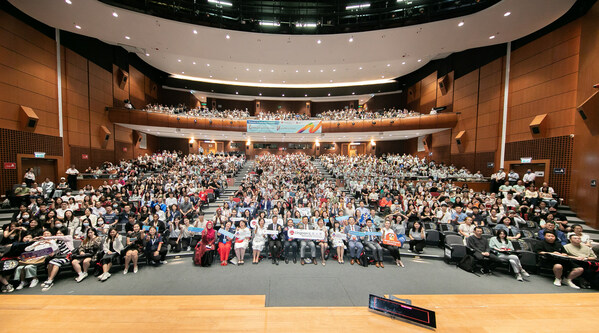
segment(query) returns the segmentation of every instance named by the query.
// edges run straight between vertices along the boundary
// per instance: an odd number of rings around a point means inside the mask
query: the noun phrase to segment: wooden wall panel
[[[91,126],[90,127],[91,147],[97,149],[101,148],[102,139],[98,134],[101,126],[105,126],[109,129],[113,127],[112,123],[108,120],[108,113],[104,108],[112,106],[112,73],[109,72],[94,64],[89,61],[89,85],[90,117]],[[114,135],[112,135],[106,147],[107,150],[114,150]]]
[[[579,19],[526,45],[512,52],[510,83],[507,142],[529,140],[533,138],[528,126],[537,114],[548,113],[546,121],[547,136],[560,136],[574,133],[575,98],[578,82],[578,65],[581,25]]]
[[[570,203],[575,210],[578,216],[591,226],[599,229],[599,187],[591,187],[591,180],[599,180],[599,136],[592,136],[581,117],[575,113],[575,139],[572,168],[571,197]],[[579,71],[576,98],[576,105],[580,105],[597,90],[591,87],[599,82],[599,62],[597,58],[599,51],[599,30],[596,25],[599,20],[599,3],[596,3],[591,9],[581,20],[581,39],[579,56]]]
[[[422,113],[428,113],[436,105],[437,93],[437,86],[438,88],[437,79],[437,72],[435,72],[421,80],[421,92],[420,103],[418,111]]]
[[[65,98],[66,108],[62,111],[66,116],[66,124],[65,129],[67,132],[68,141],[69,146],[90,147],[90,131],[88,81],[87,59],[66,48],[65,53],[66,68],[65,66],[66,79],[64,82],[64,89],[66,93],[66,100]]]
[[[119,83],[118,77],[119,67],[113,64],[112,80],[113,92],[113,106],[118,107],[124,107],[124,99],[130,99],[130,80],[128,80],[123,89],[120,88]]]
[[[477,133],[476,132],[476,122],[478,107],[478,87],[479,71],[478,69],[461,77],[454,82],[454,102],[453,107],[455,113],[459,113],[457,125],[453,129],[453,136],[463,130],[466,131],[465,137],[462,141],[463,149],[462,153],[473,153],[475,150]],[[451,139],[451,154],[457,154],[460,152],[453,137]]]
[[[20,105],[30,106],[40,118],[35,134],[58,136],[57,98],[56,59],[56,49],[54,40],[45,36],[26,24],[3,11],[0,12],[0,127],[15,130],[21,129],[18,121]]]
[[[129,75],[130,99],[133,104],[136,108],[144,108],[147,104],[145,96],[145,76],[138,70],[131,66],[129,68]]]

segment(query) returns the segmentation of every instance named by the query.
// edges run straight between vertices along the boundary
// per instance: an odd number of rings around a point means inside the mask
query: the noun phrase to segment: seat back
[[[462,237],[458,235],[454,235],[450,234],[451,235],[446,235],[445,239],[445,243],[449,245],[463,245],[463,239]]]
[[[526,238],[530,238],[534,239],[535,238],[535,234],[530,230],[526,229],[521,229],[523,230],[520,230],[523,237]]]

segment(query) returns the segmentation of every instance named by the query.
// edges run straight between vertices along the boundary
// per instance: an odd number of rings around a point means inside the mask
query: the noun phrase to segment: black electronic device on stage
[[[377,296],[371,294],[369,297],[369,309],[384,313],[392,317],[406,320],[432,328],[436,328],[436,316],[434,311],[433,311],[418,307],[405,303]]]

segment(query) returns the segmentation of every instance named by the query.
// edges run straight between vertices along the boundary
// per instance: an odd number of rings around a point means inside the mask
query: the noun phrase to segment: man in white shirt
[[[512,169],[511,169],[508,175],[508,180],[510,184],[511,185],[515,185],[517,182],[519,178],[519,174],[517,173]]]
[[[528,169],[526,174],[523,176],[523,180],[525,185],[527,188],[531,185],[534,185],[536,174],[530,169]]]
[[[512,192],[508,192],[506,197],[502,199],[502,203],[505,207],[506,211],[509,210],[515,210],[519,207],[519,203],[513,198],[513,196]]]
[[[69,186],[70,189],[71,187],[71,190],[76,190],[77,188],[77,177],[79,173],[79,172],[75,167],[75,165],[71,165],[71,167],[70,168],[66,170],[67,178]]]

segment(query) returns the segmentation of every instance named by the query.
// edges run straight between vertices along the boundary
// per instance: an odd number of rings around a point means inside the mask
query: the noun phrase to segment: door
[[[36,176],[36,181],[39,185],[44,181],[46,177],[55,183],[56,183],[57,171],[57,161],[53,159],[27,158],[22,158],[21,163],[23,174],[28,168],[33,168],[33,171]],[[24,175],[20,175],[21,178]]]
[[[545,174],[546,168],[546,163],[538,163],[532,162],[534,163],[523,163],[525,164],[520,163],[510,164],[510,168],[520,175],[521,180],[529,168],[530,169],[538,174],[535,179],[535,187],[540,187],[543,183],[548,175]],[[509,173],[509,169],[506,169],[506,173]],[[540,176],[541,173],[544,176]]]

